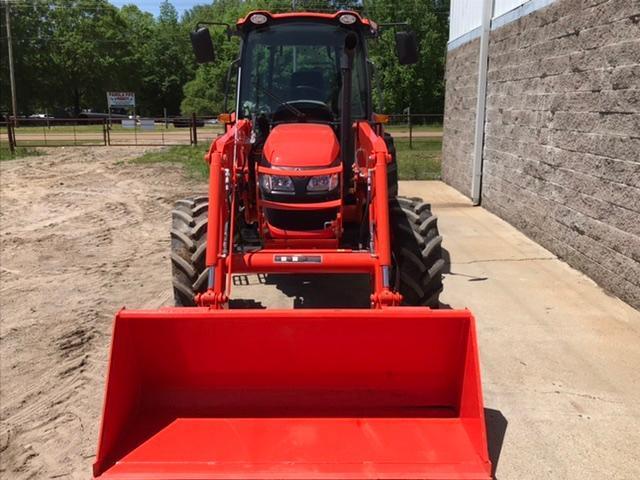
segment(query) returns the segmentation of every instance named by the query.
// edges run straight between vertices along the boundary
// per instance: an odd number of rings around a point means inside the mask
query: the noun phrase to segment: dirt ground
[[[105,368],[113,315],[121,306],[154,308],[170,302],[169,228],[170,211],[175,200],[192,193],[206,191],[205,185],[186,180],[179,166],[168,165],[140,166],[121,161],[140,155],[144,148],[94,148],[50,148],[48,155],[0,163],[0,276],[0,373],[2,386],[0,390],[0,477],[16,479],[35,478],[89,478],[94,455],[103,392]]]

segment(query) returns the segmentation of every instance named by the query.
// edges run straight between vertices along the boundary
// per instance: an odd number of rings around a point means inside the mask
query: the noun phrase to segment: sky
[[[118,7],[128,4],[136,4],[141,10],[149,12],[157,16],[159,13],[159,6],[162,2],[162,0],[108,0],[114,5]],[[195,5],[210,3],[210,0],[170,0],[170,2],[176,9],[180,16],[184,11],[189,9]]]

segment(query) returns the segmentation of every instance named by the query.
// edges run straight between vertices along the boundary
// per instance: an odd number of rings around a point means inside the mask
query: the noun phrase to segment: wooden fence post
[[[13,129],[12,123],[8,117],[7,120],[7,130],[9,145],[10,150],[11,154],[15,153],[16,144],[15,146],[15,132]]]
[[[198,142],[197,137],[197,132],[196,115],[194,111],[192,114],[192,124],[193,134],[192,139],[193,145],[197,146]]]

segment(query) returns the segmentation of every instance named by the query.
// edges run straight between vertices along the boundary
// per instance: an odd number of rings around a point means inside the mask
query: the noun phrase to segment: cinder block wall
[[[640,309],[640,2],[636,0],[559,0],[551,5],[493,31],[490,39],[483,167],[482,204],[575,267],[588,275],[603,287],[635,307]],[[459,168],[460,159],[452,160],[451,147],[442,160]],[[453,50],[448,57],[448,68],[459,69],[449,62],[458,59]],[[445,175],[444,180],[468,195],[469,188],[460,188]],[[450,144],[458,140],[445,130],[446,142]],[[464,144],[473,133],[471,125],[471,133],[460,138]]]
[[[450,52],[447,58],[444,131],[443,138],[443,157],[447,159],[442,163],[442,175],[444,180],[467,196],[471,194],[472,159],[474,144],[475,115],[477,98],[478,66],[480,42],[478,38]]]

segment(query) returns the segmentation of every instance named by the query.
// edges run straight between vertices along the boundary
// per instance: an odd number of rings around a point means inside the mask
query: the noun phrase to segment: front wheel
[[[172,212],[171,247],[172,281],[175,306],[196,306],[195,295],[206,291],[206,271],[205,267],[206,245],[208,214],[208,198],[204,196],[198,196],[177,201]]]
[[[392,272],[392,284],[403,296],[403,304],[413,306],[426,306],[434,308],[439,307],[439,296],[443,288],[442,275],[445,263],[442,257],[442,238],[439,234],[437,223],[437,218],[431,211],[430,205],[417,198],[396,197],[391,199],[389,205],[392,242],[393,265]]]

